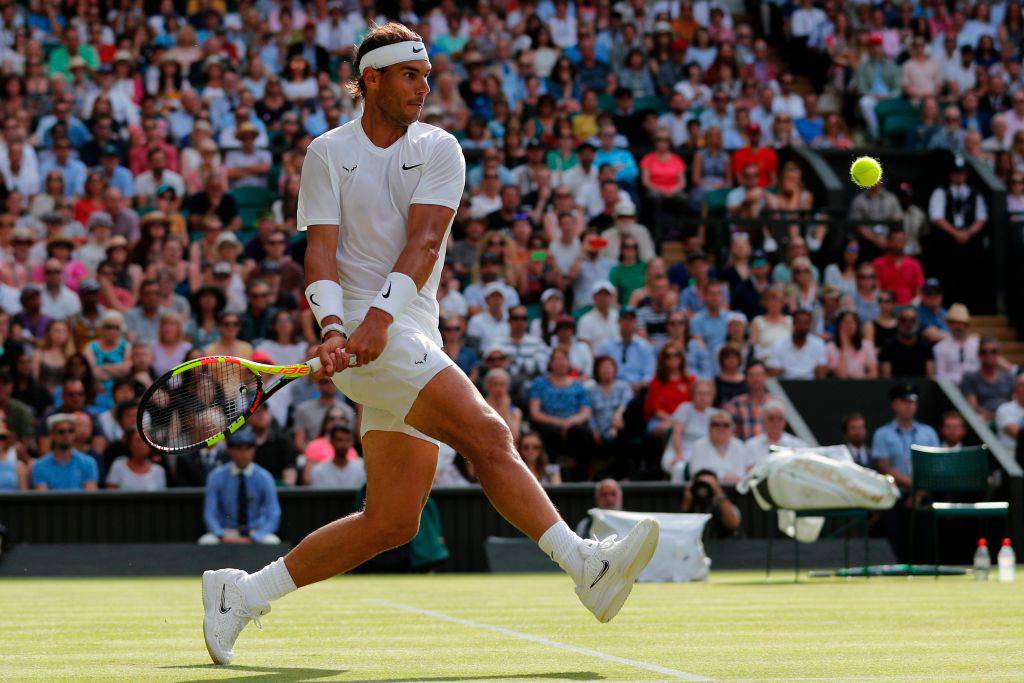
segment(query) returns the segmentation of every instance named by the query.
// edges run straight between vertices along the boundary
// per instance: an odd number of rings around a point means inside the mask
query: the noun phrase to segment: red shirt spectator
[[[773,149],[760,146],[761,129],[759,124],[753,122],[747,126],[748,145],[734,152],[732,159],[733,178],[739,178],[744,167],[749,164],[753,164],[758,167],[760,176],[758,183],[758,187],[770,187],[776,184],[778,169],[778,158],[776,153]]]
[[[682,190],[685,185],[685,178],[686,164],[680,157],[668,149],[671,142],[666,133],[659,133],[656,142],[657,148],[643,157],[640,162],[640,166],[647,182],[657,190],[667,195],[671,195]]]
[[[664,382],[655,377],[651,382],[648,388],[644,403],[644,414],[645,420],[649,420],[659,411],[671,415],[680,404],[691,400],[691,387],[695,380],[695,376],[686,376]]]
[[[894,291],[896,305],[907,305],[917,298],[925,280],[922,266],[918,260],[904,254],[906,243],[906,234],[901,230],[894,230],[889,235],[887,245],[887,253],[873,261],[880,289]]]

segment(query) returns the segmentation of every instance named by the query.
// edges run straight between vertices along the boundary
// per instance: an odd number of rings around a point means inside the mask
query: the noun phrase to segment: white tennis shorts
[[[341,392],[353,401],[364,405],[360,428],[361,437],[372,430],[404,433],[435,444],[439,443],[405,423],[405,418],[423,387],[440,372],[454,364],[450,357],[439,347],[439,334],[432,335],[400,327],[391,333],[384,351],[377,359],[365,366],[348,369],[333,375],[333,381]]]

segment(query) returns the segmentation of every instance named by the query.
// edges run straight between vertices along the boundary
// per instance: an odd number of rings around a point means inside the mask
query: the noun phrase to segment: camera
[[[697,513],[706,513],[711,511],[714,494],[712,486],[707,482],[703,480],[696,480],[691,486],[691,492],[693,499],[693,511]]]

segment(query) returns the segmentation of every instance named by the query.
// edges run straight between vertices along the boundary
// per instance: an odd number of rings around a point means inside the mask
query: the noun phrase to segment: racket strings
[[[257,375],[245,366],[230,362],[216,362],[191,368],[171,377],[154,392],[145,409],[142,421],[146,436],[154,443],[170,449],[186,449],[203,445],[209,439],[223,432],[240,417],[245,416],[261,390],[261,384]]]

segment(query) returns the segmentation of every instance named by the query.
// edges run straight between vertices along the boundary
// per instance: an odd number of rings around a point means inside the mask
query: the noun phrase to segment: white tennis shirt
[[[437,127],[419,122],[413,123],[402,137],[386,148],[380,148],[370,141],[363,130],[360,117],[318,137],[309,145],[303,166],[297,211],[297,228],[305,231],[309,225],[339,225],[340,231],[337,253],[338,278],[344,292],[344,320],[347,327],[361,321],[407,243],[407,221],[410,204],[441,205],[457,211],[465,186],[465,162],[459,143],[451,134]],[[395,325],[436,334],[439,311],[436,293],[443,264],[449,224],[437,263],[426,283]]]

